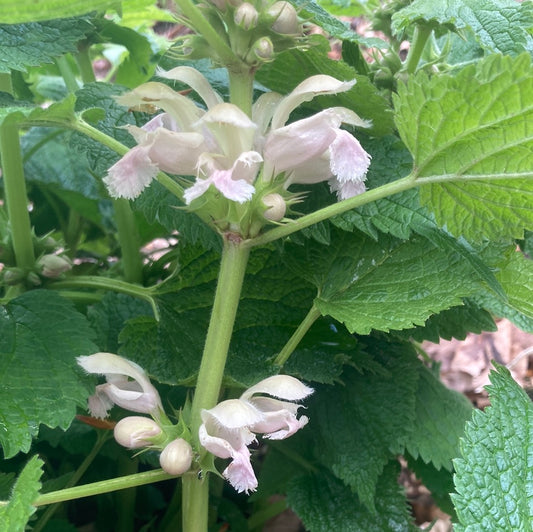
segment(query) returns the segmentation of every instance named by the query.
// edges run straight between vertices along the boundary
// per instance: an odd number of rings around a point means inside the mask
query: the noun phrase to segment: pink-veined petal
[[[201,415],[203,422],[207,424],[210,418],[214,421],[215,425],[230,430],[244,428],[262,419],[262,413],[247,402],[236,399],[229,399],[217,404],[216,406],[208,410],[202,410]]]
[[[108,174],[104,177],[103,182],[107,187],[110,195],[114,198],[118,198],[133,199],[139,196],[144,189],[148,186],[155,177],[159,171],[157,165],[153,163],[149,155],[150,150],[150,146],[136,146],[127,153],[116,163],[108,170]]]
[[[247,447],[243,446],[242,448],[236,450],[232,456],[233,460],[224,471],[223,475],[239,493],[244,492],[247,494],[252,491],[256,491],[258,483],[250,461],[250,453]]]

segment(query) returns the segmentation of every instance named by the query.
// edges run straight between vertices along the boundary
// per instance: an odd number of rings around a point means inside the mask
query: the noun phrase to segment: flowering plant
[[[495,318],[504,317],[533,333],[532,284],[533,184],[531,2],[427,2],[314,2],[262,0],[176,0],[168,9],[142,2],[2,2],[0,27],[0,275],[2,295],[0,350],[0,522],[6,529],[44,531],[64,529],[186,531],[272,529],[289,507],[306,530],[412,530],[416,523],[397,479],[418,476],[459,530],[525,529],[532,520],[530,465],[531,403],[502,366],[491,375],[493,406],[475,414],[469,401],[439,381],[439,364],[426,354],[424,343],[495,329]],[[349,28],[328,11],[354,17]]]

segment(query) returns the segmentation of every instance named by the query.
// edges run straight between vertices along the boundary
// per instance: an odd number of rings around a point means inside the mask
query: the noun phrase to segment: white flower
[[[89,373],[105,375],[107,383],[96,386],[96,393],[90,397],[88,406],[92,416],[102,419],[106,417],[110,408],[114,405],[136,412],[150,414],[157,419],[163,410],[159,394],[142,368],[137,364],[115,354],[101,352],[88,356],[81,356],[77,358],[78,364]]]
[[[309,78],[300,84],[274,107],[263,105],[262,115],[266,112],[272,113],[271,126],[270,130],[265,132],[263,155],[265,162],[264,177],[268,179],[285,171],[286,176],[285,187],[293,183],[310,184],[328,180],[332,191],[336,191],[339,199],[346,199],[365,191],[364,181],[370,162],[370,157],[355,138],[346,131],[340,129],[341,123],[362,127],[369,127],[370,123],[363,120],[347,108],[337,107],[327,109],[307,118],[285,125],[292,111],[300,104],[322,94],[333,94],[349,90],[356,81],[342,82],[326,75],[317,75]],[[265,123],[264,115],[261,122]]]
[[[207,107],[207,112],[202,110],[191,100],[161,83],[148,82],[117,98],[118,102],[131,107],[149,103],[165,111],[140,128],[131,125],[126,128],[139,144],[109,169],[108,175],[103,179],[112,197],[134,199],[150,184],[160,170],[181,176],[197,176],[196,183],[186,191],[185,200],[187,204],[201,195],[212,185],[227,198],[240,203],[248,201],[255,190],[252,184],[255,179],[262,158],[259,153],[252,150],[255,126],[248,116],[235,105],[224,103],[211,87],[205,77],[193,68],[182,66],[167,72],[159,71],[159,75],[188,84],[200,95]]]
[[[232,462],[228,465],[223,474],[235,488],[239,492],[249,493],[257,488],[257,481],[250,460],[250,452],[247,446],[256,440],[256,433],[264,434],[264,438],[277,439],[285,439],[307,424],[308,420],[306,416],[297,417],[297,411],[300,405],[288,402],[303,399],[314,391],[295,378],[284,375],[276,375],[263,380],[245,391],[240,398],[223,401],[210,410],[203,410],[201,414],[203,422],[199,430],[200,443],[210,452],[221,458],[231,458]],[[267,394],[284,400],[276,399],[257,394]]]

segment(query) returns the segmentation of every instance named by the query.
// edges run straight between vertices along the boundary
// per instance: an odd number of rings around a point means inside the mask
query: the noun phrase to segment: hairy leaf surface
[[[531,229],[533,224],[533,72],[528,54],[524,54],[513,60],[508,57],[492,56],[471,67],[465,68],[455,77],[443,75],[429,79],[424,73],[417,74],[405,85],[400,87],[395,101],[397,125],[401,136],[414,158],[413,177],[421,182],[420,195],[422,204],[434,212],[438,223],[456,235],[462,235],[473,241],[480,241],[487,238],[495,240],[523,237],[524,229]]]
[[[70,303],[52,291],[34,290],[11,301],[1,309],[0,322],[0,402],[2,406],[0,414],[0,440],[6,457],[11,457],[19,451],[27,452],[31,443],[31,438],[37,434],[41,423],[53,427],[58,426],[65,429],[69,426],[76,412],[76,406],[84,405],[88,392],[82,381],[81,372],[76,369],[75,357],[95,353],[97,349],[90,339],[94,335],[83,315],[79,314]]]
[[[454,479],[456,493],[452,496],[460,524],[455,526],[458,531],[472,532],[480,530],[498,530],[531,531],[533,521],[533,406],[531,400],[513,379],[506,368],[499,367],[489,375],[492,384],[488,387],[491,406],[484,411],[475,411],[471,421],[467,424],[464,438],[460,441],[462,458],[455,460],[456,473]]]

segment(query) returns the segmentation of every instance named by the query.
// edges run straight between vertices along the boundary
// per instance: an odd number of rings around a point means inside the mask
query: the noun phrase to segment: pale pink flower
[[[239,398],[223,401],[210,410],[203,410],[201,414],[203,422],[199,430],[200,443],[211,453],[221,458],[232,458],[231,462],[222,474],[237,491],[249,493],[257,488],[257,480],[250,461],[249,445],[256,440],[256,434],[263,434],[265,438],[280,440],[288,437],[307,424],[308,420],[306,416],[297,417],[297,412],[301,405],[290,402],[303,399],[314,391],[295,378],[285,375],[276,375],[263,380],[245,391]],[[267,394],[274,397],[266,397],[261,394]],[[273,399],[277,397],[286,400]]]
[[[158,418],[163,409],[159,395],[157,391],[142,368],[137,364],[115,354],[101,352],[88,356],[81,356],[77,358],[78,364],[89,373],[104,375],[107,381],[105,384],[97,385],[95,394],[89,398],[88,407],[92,416],[103,419],[107,416],[109,410],[115,405],[135,412],[151,414],[154,418]]]
[[[112,197],[134,199],[151,183],[160,170],[178,175],[198,177],[195,184],[186,191],[184,199],[187,204],[200,196],[212,185],[227,198],[240,203],[248,201],[255,190],[253,184],[262,159],[260,154],[252,150],[256,126],[244,112],[234,105],[222,102],[203,75],[194,69],[183,66],[167,72],[160,71],[159,75],[188,84],[199,94],[207,107],[207,111],[202,110],[191,100],[161,83],[148,82],[117,98],[120,103],[132,107],[148,103],[165,111],[142,127],[126,126],[138,144],[109,169],[104,181]]]
[[[276,107],[263,105],[272,115],[270,131],[264,130],[264,140],[263,155],[265,162],[264,178],[268,179],[285,172],[285,188],[294,183],[311,184],[327,180],[332,191],[336,192],[340,201],[361,193],[365,190],[364,182],[370,162],[370,156],[350,133],[340,129],[341,124],[363,127],[369,127],[370,123],[363,120],[347,108],[335,107],[327,109],[307,118],[285,125],[292,111],[300,104],[322,94],[333,94],[349,90],[355,82],[342,82],[326,75],[317,75],[307,79],[299,85],[287,96],[277,103]],[[264,115],[261,122],[265,123]]]

